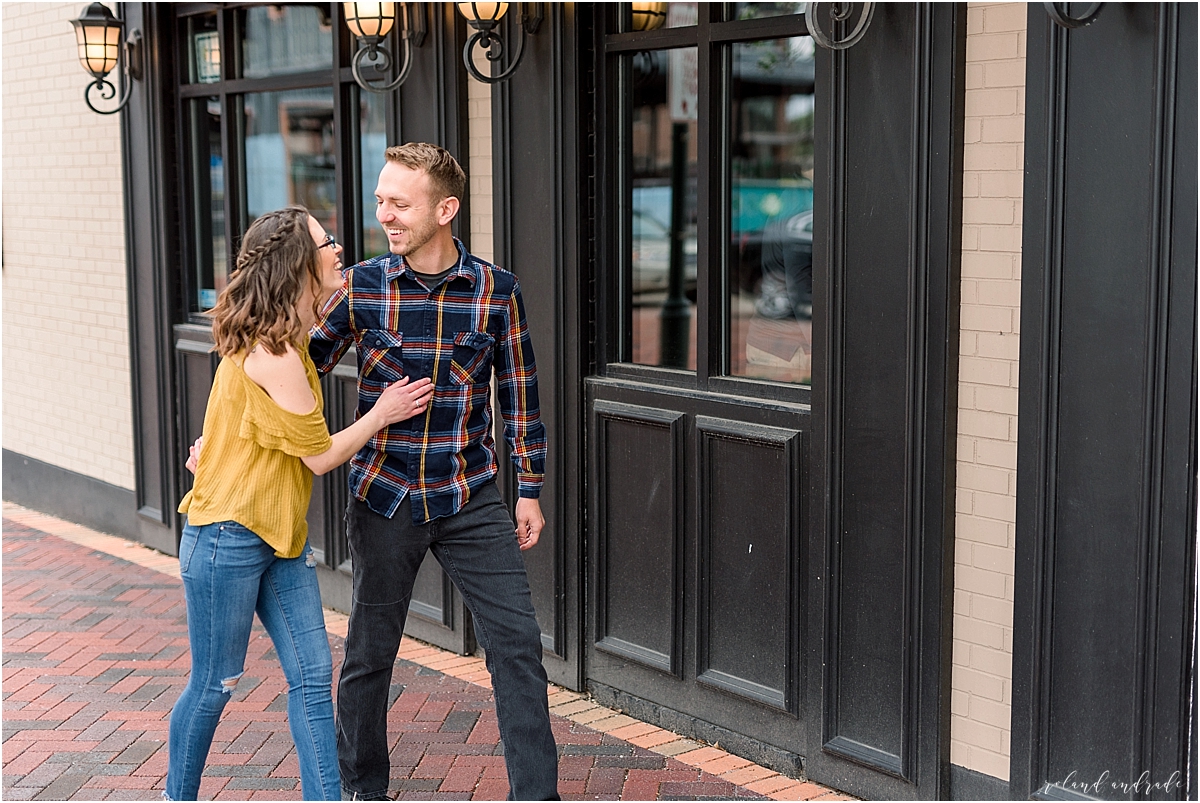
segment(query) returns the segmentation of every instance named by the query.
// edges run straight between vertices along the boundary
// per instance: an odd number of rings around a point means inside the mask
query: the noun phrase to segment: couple
[[[234,275],[212,311],[215,348],[220,356],[201,436],[187,460],[196,482],[178,509],[188,515],[180,546],[192,663],[190,681],[171,713],[166,798],[194,800],[219,716],[241,677],[254,612],[270,634],[289,684],[288,721],[298,754],[304,799],[386,799],[390,772],[386,724],[389,684],[416,575],[427,548],[433,552],[470,607],[492,680],[512,799],[557,799],[557,753],[550,726],[540,636],[520,551],[535,546],[544,524],[538,501],[546,453],[533,352],[515,276],[470,255],[450,231],[466,186],[462,169],[448,152],[432,144],[413,143],[388,148],[376,192],[377,218],[387,234],[390,252],[341,273],[340,247],[304,209],[290,208],[262,215],[244,234]],[[353,604],[338,691],[336,737],[331,696],[332,666],[306,520],[313,475],[333,469],[351,457],[347,534],[353,562]],[[325,424],[318,374],[331,370],[352,343],[357,349],[359,406],[356,423],[330,436]],[[494,483],[498,468],[491,432],[490,384],[493,373],[519,485],[515,527]]]

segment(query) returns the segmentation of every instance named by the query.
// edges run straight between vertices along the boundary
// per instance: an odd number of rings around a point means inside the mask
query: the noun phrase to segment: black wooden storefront
[[[720,4],[704,5],[696,26],[637,34],[621,30],[615,10],[588,4],[545,4],[546,18],[513,79],[493,90],[495,260],[520,275],[537,352],[550,452],[542,504],[548,523],[543,543],[526,557],[551,679],[665,725],[862,796],[897,799],[950,797],[950,675],[963,113],[966,10],[962,4],[880,4],[866,39],[846,52],[817,52],[813,352],[812,388],[732,378],[721,355],[728,142],[720,124],[730,41],[803,35],[803,17],[724,22]],[[1110,253],[1071,252],[1040,265],[1050,237],[1069,244],[1085,216],[1104,210],[1106,231],[1155,232],[1157,274],[1119,332],[1144,331],[1122,373],[1160,377],[1153,397],[1118,421],[1132,438],[1146,415],[1156,422],[1137,447],[1163,518],[1146,524],[1136,545],[1115,532],[1094,558],[1163,567],[1130,588],[1143,607],[1122,626],[1156,650],[1133,673],[1141,756],[1163,756],[1190,749],[1185,699],[1194,555],[1195,397],[1195,147],[1195,74],[1174,65],[1195,63],[1195,11],[1107,9],[1094,26],[1067,34],[1054,28],[1039,5],[1030,9],[1028,174],[1024,274],[1018,577],[1014,669],[1012,794],[1025,797],[1088,751],[1057,728],[1066,710],[1083,710],[1079,734],[1100,718],[1054,675],[1040,680],[1050,633],[1069,661],[1095,587],[1046,565],[1047,492],[1069,499],[1070,483],[1126,488],[1131,478],[1046,472],[1091,458],[1068,439],[1047,450],[1049,421],[1068,421],[1083,441],[1102,421],[1051,412],[1070,389],[1082,395],[1097,376],[1063,370],[1067,362],[1098,366],[1111,355],[1070,312],[1077,275],[1113,261]],[[187,245],[182,172],[175,39],[180,8],[126,3],[125,17],[145,35],[154,60],[124,122],[139,517],[145,542],[173,552],[179,523],[172,511],[188,480],[177,458],[199,431],[214,363],[205,326],[187,315],[177,269]],[[696,47],[701,78],[697,313],[699,364],[690,372],[634,365],[623,345],[619,98],[624,60],[647,48]],[[1071,109],[1104,101],[1116,87],[1156,111],[1129,115],[1129,134],[1174,155],[1174,166],[1150,172],[1112,154],[1147,191],[1122,198],[1109,186],[1089,208],[1036,205],[1032,199],[1053,198],[1062,120],[1047,99],[1050,87],[1078,84]],[[467,161],[466,78],[459,58],[467,28],[449,3],[432,7],[427,45],[415,51],[412,77],[390,101],[388,142],[431,139]],[[309,519],[327,601],[348,610],[349,578],[343,527],[344,470],[317,483]],[[452,650],[474,651],[469,615],[434,561],[427,561],[416,590],[409,633]],[[345,426],[355,401],[353,354],[324,384],[330,425]],[[1086,565],[1091,523],[1054,524],[1062,561]],[[1095,161],[1068,160],[1065,182],[1098,180]],[[354,148],[341,144],[343,192],[353,204]],[[1096,756],[1109,756],[1132,731],[1124,719]],[[347,66],[335,70],[339,104],[353,100]],[[1140,73],[1100,83],[1093,74],[1144,63]],[[336,37],[335,64],[348,63],[349,36]],[[1084,116],[1071,136],[1100,128]],[[1107,698],[1129,685],[1104,679]],[[1053,611],[1041,590],[1060,587]]]

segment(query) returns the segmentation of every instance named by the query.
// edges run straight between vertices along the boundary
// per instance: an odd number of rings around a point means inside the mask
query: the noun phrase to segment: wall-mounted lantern
[[[653,30],[660,28],[665,24],[667,13],[667,2],[632,2],[632,30],[638,32]]]
[[[85,8],[80,18],[71,21],[75,29],[79,58],[83,67],[95,80],[85,88],[85,103],[95,112],[101,114],[113,114],[124,108],[132,94],[133,81],[141,79],[141,31],[135,28],[124,40],[124,21],[115,17],[109,9],[100,3],[93,3]],[[106,78],[116,67],[124,53],[126,84],[125,91],[115,107],[109,110],[98,109],[91,100],[92,90],[97,90],[102,100],[110,100],[117,95],[117,88]]]
[[[456,7],[475,31],[468,39],[463,51],[463,61],[469,73],[480,82],[491,84],[506,80],[514,73],[522,58],[526,35],[535,35],[543,18],[542,3],[517,3],[520,34],[516,50],[507,67],[491,75],[485,75],[476,67],[472,58],[472,50],[477,44],[484,50],[488,63],[495,63],[503,59],[505,48],[502,37],[497,29],[510,4],[506,2],[458,2]]]
[[[817,10],[818,5],[828,5],[830,18],[836,29],[845,29],[847,21],[851,18],[855,4],[851,3],[821,3],[811,2],[806,4],[805,18],[808,31],[815,44],[830,50],[844,50],[858,43],[865,35],[873,16],[875,2],[862,2],[857,23],[850,33],[843,38],[835,39],[820,26]]]
[[[344,2],[343,6],[347,27],[358,40],[358,49],[352,60],[352,73],[357,84],[365,90],[378,93],[390,92],[402,85],[408,76],[412,62],[412,49],[423,44],[426,32],[424,3],[364,2]],[[363,61],[369,61],[376,72],[383,75],[392,67],[393,59],[389,51],[379,45],[397,23],[397,9],[401,23],[399,31],[403,44],[403,58],[397,76],[389,83],[372,83],[362,75]]]

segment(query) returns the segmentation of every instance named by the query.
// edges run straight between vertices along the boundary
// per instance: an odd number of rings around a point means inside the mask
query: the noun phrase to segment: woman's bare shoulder
[[[272,354],[261,345],[255,346],[246,356],[242,364],[245,374],[265,391],[280,407],[289,412],[305,415],[314,408],[315,402],[301,356],[289,343],[281,355]]]

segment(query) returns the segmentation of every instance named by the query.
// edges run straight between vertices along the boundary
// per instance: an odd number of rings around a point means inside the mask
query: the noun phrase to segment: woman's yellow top
[[[300,458],[325,452],[333,445],[323,414],[323,399],[317,372],[305,346],[298,348],[316,404],[308,414],[294,414],[283,409],[242,370],[243,356],[223,358],[217,369],[207,406],[203,428],[203,442],[193,488],[182,500],[177,511],[187,514],[189,524],[200,525],[232,520],[256,533],[283,558],[299,557],[307,540],[306,516],[311,496],[313,474]]]

